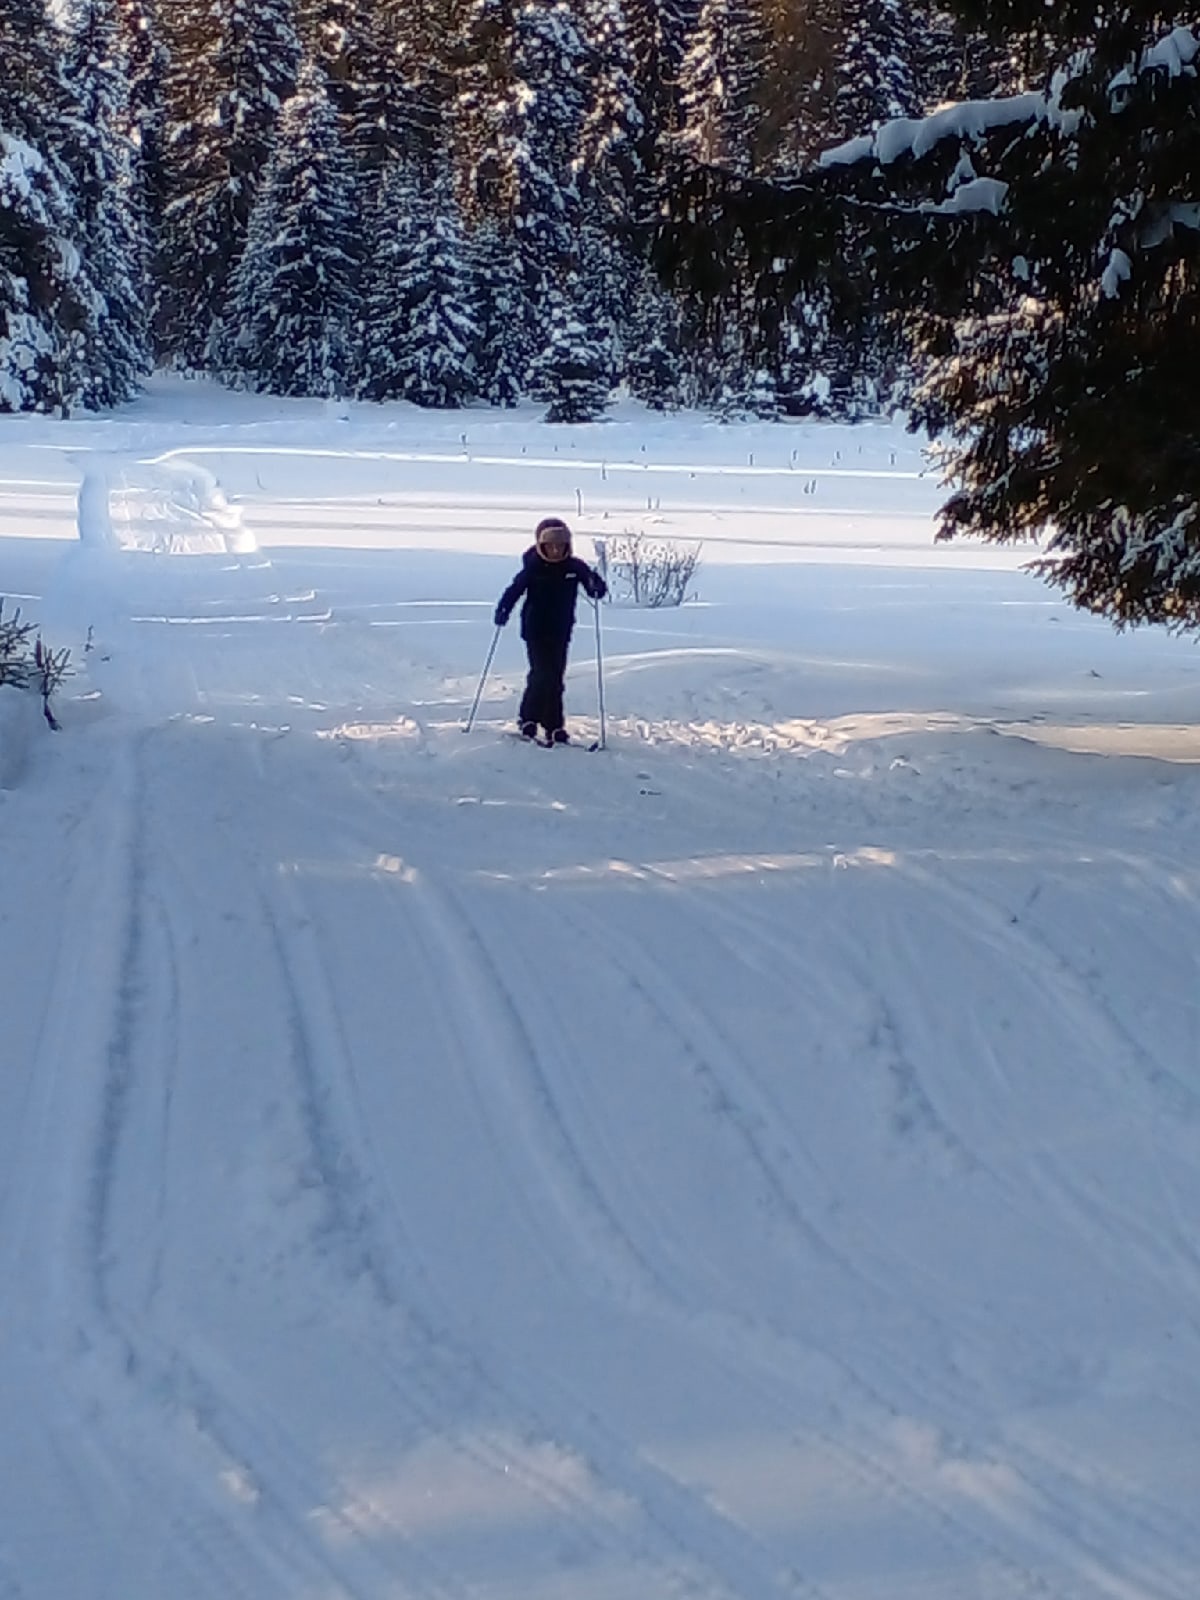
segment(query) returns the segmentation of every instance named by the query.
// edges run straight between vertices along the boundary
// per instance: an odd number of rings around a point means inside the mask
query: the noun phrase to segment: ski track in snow
[[[663,1235],[642,1221],[623,1225],[605,1196],[609,1189],[622,1189],[626,1174],[594,1175],[580,1151],[591,1151],[591,1161],[605,1145],[592,1128],[573,1142],[548,1086],[550,1075],[540,1062],[544,1054],[521,1021],[521,1007],[514,1011],[514,998],[520,993],[522,978],[518,962],[505,969],[497,968],[495,955],[481,952],[479,934],[472,930],[460,905],[451,920],[444,902],[432,896],[420,873],[414,876],[437,930],[435,942],[451,975],[452,1007],[457,1013],[461,1001],[472,1020],[466,1034],[474,1046],[465,1053],[486,1060],[479,1037],[509,1036],[501,1057],[512,1061],[511,1071],[531,1072],[532,1111],[541,1110],[547,1131],[528,1138],[532,1158],[557,1151],[564,1176],[556,1183],[559,1191],[575,1189],[574,1210],[579,1214],[579,1254],[594,1270],[597,1255],[616,1263],[610,1273],[623,1299],[653,1305],[666,1297],[668,1309],[675,1303],[682,1323],[704,1303],[703,1277],[695,1277],[701,1287],[677,1288],[678,1264],[649,1264],[645,1251],[651,1244],[660,1252]],[[716,1089],[717,1077],[700,1055],[698,1072],[719,1115],[738,1128],[752,1155],[752,1165],[764,1176],[777,1204],[803,1238],[806,1232],[803,1204],[790,1202],[777,1174],[795,1163],[785,1141],[778,1156],[768,1160],[756,1146],[753,1129],[773,1126],[775,1108],[755,1106],[743,1066],[735,1075],[731,1092],[728,1061],[737,1062],[736,1053],[725,1052],[726,1068]],[[665,1006],[661,995],[671,989],[669,974],[653,970],[643,978],[612,961],[622,984],[643,1003],[652,989],[656,994],[655,1007],[665,1018],[667,1029],[686,1040],[688,1031],[712,1035],[714,1018],[689,1023],[688,1005]],[[754,1327],[718,1341],[735,1371],[737,1362],[753,1365]],[[594,962],[602,949],[602,925],[585,930],[580,941]],[[1020,1564],[1013,1564],[1014,1593],[1040,1589]],[[879,1460],[869,1457],[859,1471],[892,1482]],[[547,948],[560,949],[570,945],[569,931],[551,930]],[[555,1083],[563,1083],[569,1062],[559,1053],[552,1055]],[[972,1159],[969,1148],[943,1129],[943,1136],[968,1161]],[[541,1030],[561,1028],[562,1018],[552,1013],[542,1019]],[[508,925],[496,947],[511,949],[515,926]],[[500,1122],[509,1132],[528,1121],[527,1113]],[[952,1529],[956,1522],[941,1508],[934,1509],[936,1519]],[[497,1077],[495,1062],[488,1063],[488,1083]],[[992,1551],[999,1569],[1006,1565],[1002,1552]],[[957,1536],[969,1542],[980,1536],[960,1531]],[[536,996],[525,1000],[526,1015],[536,1003]],[[645,962],[645,950],[637,950],[632,960]],[[536,973],[524,986],[538,988]],[[1033,959],[1027,963],[1031,972],[1039,964]],[[494,997],[481,1003],[479,995]],[[928,1403],[928,1392],[918,1397]]]
[[[154,758],[154,742],[185,740],[179,728],[132,738],[100,791],[76,858],[102,880],[75,891],[115,909],[105,978],[68,941],[52,986],[52,1017],[73,1022],[93,1078],[92,1112],[46,1108],[30,1172],[75,1171],[74,1211],[59,1198],[60,1235],[41,1240],[45,1261],[59,1255],[55,1335],[109,1355],[76,1417],[115,1476],[138,1483],[163,1520],[182,1592],[285,1593],[295,1581],[379,1585],[400,1571],[419,1593],[466,1593],[465,1580],[429,1560],[350,1561],[323,1546],[338,1522],[336,1485],[307,1463],[309,1447],[278,1414],[263,1410],[221,1361],[202,1372],[188,1353],[153,1331],[165,1252],[180,1241],[167,1192],[173,1081],[179,1069],[181,957],[201,894],[200,865],[172,858],[173,817],[196,839],[183,791],[165,792],[173,761]],[[869,1415],[890,1411],[915,1377],[881,1341],[868,1341],[869,1366],[721,1303],[730,1288],[701,1246],[656,1214],[655,1194],[626,1169],[612,1131],[587,1113],[586,1081],[576,1082],[564,1038],[579,991],[538,1011],[541,975],[528,950],[587,949],[590,991],[646,1012],[725,1138],[732,1138],[770,1224],[794,1251],[846,1279],[869,1319],[881,1289],[876,1262],[814,1219],[828,1208],[819,1161],[785,1111],[756,1085],[752,1061],[668,968],[585,904],[549,898],[532,934],[530,899],[486,935],[464,891],[412,866],[403,914],[439,1005],[497,1170],[553,1273],[582,1275],[574,1289],[594,1314],[613,1298],[625,1314],[666,1320],[681,1340],[691,1333],[727,1382],[755,1393],[823,1458],[822,1479],[889,1502],[953,1550],[949,1564],[985,1560],[993,1593],[1043,1593],[1043,1585],[989,1533],[906,1481],[864,1422],[836,1437],[826,1406],[793,1395],[795,1371],[838,1372]],[[414,1266],[355,1085],[356,1071],[336,981],[320,950],[319,908],[305,905],[301,873],[264,869],[274,817],[296,786],[272,779],[273,748],[245,739],[228,743],[234,766],[217,788],[247,831],[230,866],[224,838],[206,865],[222,888],[243,877],[239,908],[269,952],[275,995],[257,1000],[275,1018],[312,1208],[309,1239],[347,1282],[367,1286],[369,1303],[407,1323],[436,1312],[417,1339],[429,1351],[466,1344],[471,1382],[509,1399],[523,1428],[571,1445],[621,1504],[639,1506],[653,1528],[660,1562],[698,1562],[721,1592],[824,1595],[826,1589],[668,1473],[653,1468],[621,1433],[593,1414],[567,1374],[532,1373],[439,1303],[436,1257]],[[1164,1083],[1121,1029],[1054,965],[1005,912],[922,868],[909,875],[952,913],[960,932],[1009,952],[1008,970],[1036,976],[1049,1004],[1071,1005],[1066,1030],[1093,1036],[1096,1059],[1116,1063],[1116,1088],[1135,1083],[1153,1104]],[[797,959],[773,920],[719,900],[708,909],[722,961],[750,958],[764,980],[795,982]],[[253,1505],[254,1536],[236,1530],[216,1495],[173,1486],[182,1432]],[[443,1409],[374,1338],[358,1332],[355,1344],[379,1372],[400,1420],[434,1431]],[[962,1166],[978,1159],[970,1137],[954,1130],[911,1065],[907,1122],[894,1129],[910,1147],[920,1121]],[[1094,1196],[1078,1197],[1057,1168],[1040,1174],[1040,1194],[1094,1243],[1123,1220]],[[620,1553],[620,1529],[526,1469],[527,1486],[563,1520],[579,1520],[584,1548]],[[319,776],[325,826],[368,838],[381,806],[359,787],[371,824],[354,819],[356,789]],[[869,1055],[896,1070],[904,1027],[879,995]],[[1196,1541],[1159,1508],[1124,1507],[1125,1522],[1189,1550]],[[1010,1465],[1050,1514],[1063,1484],[1037,1481],[1046,1464],[1014,1457]],[[917,1376],[923,1411],[948,1421],[963,1400]],[[710,891],[667,888],[685,922],[699,923]],[[1058,1539],[1076,1559],[1087,1538],[1062,1531],[1081,1514],[1068,1495]],[[45,1049],[45,1079],[72,1053],[56,1035]],[[480,1471],[504,1472],[503,1452],[471,1447]],[[829,970],[837,1010],[852,1006],[844,969]],[[551,791],[562,768],[537,773],[534,793]],[[547,1190],[569,1232],[547,1228]],[[71,1156],[49,1144],[65,1131],[82,1144]],[[82,1027],[91,997],[111,1010]],[[240,805],[237,785],[267,792]],[[341,1513],[350,1536],[362,1510]],[[1054,1592],[1088,1594],[1060,1579]],[[312,1507],[326,1507],[313,1537]],[[120,1218],[137,1224],[122,1240]]]

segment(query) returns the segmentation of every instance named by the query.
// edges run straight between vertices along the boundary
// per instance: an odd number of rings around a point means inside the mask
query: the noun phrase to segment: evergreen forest
[[[1075,0],[499,0],[4,0],[0,10],[0,412],[101,410],[127,400],[155,367],[209,375],[232,387],[280,395],[410,401],[424,407],[542,403],[551,422],[596,419],[619,391],[657,407],[700,406],[730,417],[862,416],[900,404],[941,446],[951,486],[939,533],[1041,541],[1045,575],[1115,622],[1200,622],[1197,245],[1200,240],[1200,29],[1191,13]]]

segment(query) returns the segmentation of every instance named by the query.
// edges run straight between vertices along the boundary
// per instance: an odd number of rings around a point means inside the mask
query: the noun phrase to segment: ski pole
[[[469,714],[463,729],[464,732],[469,732],[472,727],[485,683],[502,629],[501,625],[497,624]]]
[[[595,618],[599,716],[600,730],[598,748],[602,749],[606,747],[606,730],[600,614],[600,602],[593,601]]]

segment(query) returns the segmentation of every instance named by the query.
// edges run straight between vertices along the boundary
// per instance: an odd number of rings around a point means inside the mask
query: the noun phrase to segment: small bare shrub
[[[636,606],[651,608],[681,605],[687,597],[688,590],[699,564],[701,544],[683,542],[652,536],[638,530],[626,529],[621,536],[594,540],[598,567],[608,584],[611,597],[630,601]]]
[[[0,596],[0,685],[27,686],[32,675],[32,649],[31,640],[35,631],[34,624],[21,622],[21,612],[18,607],[8,618],[4,614],[5,600]]]
[[[50,705],[50,697],[71,672],[69,649],[52,650],[36,633],[35,624],[21,621],[21,612],[18,607],[8,618],[4,614],[4,599],[0,596],[0,684],[32,689],[40,695],[44,717],[50,727],[56,730],[60,727]]]
[[[49,726],[56,732],[60,726],[51,708],[50,697],[71,672],[69,649],[63,648],[56,651],[47,646],[39,636],[34,651],[33,680],[42,701],[43,715]]]

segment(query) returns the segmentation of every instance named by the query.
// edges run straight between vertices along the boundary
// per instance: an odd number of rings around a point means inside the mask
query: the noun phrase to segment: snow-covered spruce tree
[[[57,47],[62,43],[44,0],[8,0],[0,10],[0,110],[0,131],[37,149],[45,150],[63,107],[64,87],[56,65]]]
[[[654,198],[644,158],[644,115],[637,99],[633,62],[622,0],[587,0],[582,7],[584,35],[591,58],[587,107],[573,160],[581,195],[598,223],[616,236],[644,232],[654,212]]]
[[[827,155],[820,169],[791,185],[755,184],[709,171],[680,192],[664,247],[694,287],[719,297],[728,234],[755,264],[763,310],[786,308],[805,284],[820,283],[844,305],[888,312],[902,322],[925,373],[911,416],[943,443],[952,491],[940,514],[940,537],[969,534],[997,541],[1041,540],[1035,568],[1083,607],[1124,623],[1200,627],[1200,364],[1200,34],[1150,7],[1066,4],[1054,8],[1013,0],[987,17],[1008,24],[1010,54],[1045,50],[1059,63],[1040,92],[951,107],[920,122],[892,123]]]
[[[572,7],[559,0],[531,0],[515,7],[512,64],[516,87],[514,144],[507,153],[512,167],[515,204],[512,217],[528,252],[543,261],[563,263],[570,258],[579,205],[578,176],[575,161],[589,107],[589,86],[593,60]]]
[[[430,158],[436,148],[439,117],[432,87],[437,77],[433,22],[426,14],[428,7],[413,0],[297,0],[298,29],[304,46],[327,74],[330,96],[340,116],[344,146],[357,172],[365,212],[373,205],[385,173],[396,159]]]
[[[82,400],[87,378],[84,362],[89,332],[95,327],[96,307],[74,240],[75,218],[55,164],[23,140],[0,130],[0,412],[68,410]]]
[[[359,0],[294,0],[294,24],[306,59],[311,61],[323,71],[329,86],[330,97],[340,111],[342,107],[341,89],[353,80],[353,50],[359,10]]]
[[[759,136],[770,55],[770,37],[761,0],[703,0],[680,70],[681,129],[673,152],[676,163],[718,163],[723,169],[748,173],[759,168],[761,155]],[[707,316],[684,315],[682,349],[687,365],[693,398],[725,415],[741,411],[743,396],[761,361],[760,341],[753,319],[749,282],[743,270],[743,254],[724,263],[729,270],[729,292],[720,310]]]
[[[443,101],[447,91],[429,26],[421,27],[423,8],[409,0],[393,0],[390,5],[379,0],[359,0],[359,24],[354,127],[348,144],[353,161],[368,175],[368,192],[391,161],[401,155],[435,166],[445,141]]]
[[[406,368],[405,397],[424,407],[449,408],[463,405],[479,395],[479,377],[474,360],[480,334],[475,309],[475,284],[452,185],[447,174],[437,181],[427,199],[424,222],[410,261],[406,296],[411,312],[402,356]]]
[[[118,53],[124,64],[127,89],[126,113],[128,118],[127,134],[135,152],[133,168],[139,192],[132,205],[146,229],[151,261],[161,215],[163,198],[162,145],[165,110],[164,94],[170,59],[163,39],[158,0],[116,0],[116,15],[119,32]]]
[[[382,210],[368,279],[366,324],[371,345],[366,357],[367,379],[364,392],[374,399],[402,397],[422,406],[440,408],[458,407],[477,397],[481,381],[475,362],[479,341],[474,276],[449,175],[444,172],[427,189],[417,175],[399,166],[386,191],[388,203]]]
[[[683,60],[697,24],[700,0],[624,0],[625,28],[630,56],[635,101],[643,123],[638,143],[639,158],[656,200],[674,151],[683,120],[680,98],[680,79]]]
[[[871,129],[888,118],[917,115],[944,99],[966,43],[952,32],[939,6],[896,0],[812,0],[801,6],[793,0],[763,0],[771,44],[764,96],[765,115],[759,131],[760,171],[780,176],[792,174],[825,147]]]
[[[149,296],[149,248],[144,207],[145,191],[138,168],[139,147],[133,135],[129,80],[115,0],[73,0],[67,13],[66,79],[71,86],[70,135],[82,249],[93,281],[104,287],[86,358],[85,403],[96,408],[111,405],[132,395],[150,368]]]
[[[592,60],[573,11],[563,0],[470,0],[454,49],[459,61],[453,111],[454,166],[460,181],[463,210],[470,226],[490,215],[510,230],[521,265],[523,300],[518,338],[523,377],[547,339],[547,312],[558,284],[573,263],[575,236],[580,216],[580,197],[574,159],[588,108],[587,91]]]
[[[838,52],[833,114],[844,138],[875,127],[886,120],[917,115],[921,109],[916,62],[924,53],[925,41],[914,38],[914,19],[921,11],[897,0],[847,0],[843,7],[841,47]]]
[[[398,157],[381,177],[377,202],[369,216],[364,247],[361,299],[363,315],[363,344],[361,361],[360,394],[377,402],[397,399],[403,396],[407,377],[405,350],[411,311],[403,296],[421,224],[421,176],[417,165]]]
[[[574,265],[577,233],[583,216],[575,158],[588,108],[588,81],[591,58],[572,8],[564,3],[538,3],[534,0],[516,8],[512,66],[516,85],[514,141],[509,150],[515,203],[510,217],[522,265],[525,289],[527,360],[535,362],[553,337],[549,308],[555,304],[556,291]]]
[[[461,208],[480,255],[481,281],[486,281],[491,257],[503,264],[513,289],[502,296],[508,320],[503,336],[506,358],[517,374],[517,390],[523,391],[533,341],[529,329],[534,316],[527,291],[523,257],[514,223],[521,199],[514,155],[520,137],[517,105],[522,92],[514,76],[514,20],[509,0],[469,0],[447,47],[456,61],[450,110],[451,159]],[[482,317],[484,339],[490,342],[492,322],[484,310]]]
[[[523,324],[524,288],[521,264],[511,230],[492,218],[479,223],[468,237],[477,294],[478,343],[476,347],[475,364],[480,396],[490,404],[508,407],[517,404],[524,391],[524,365],[520,332]]]
[[[82,253],[76,191],[69,169],[70,149],[66,142],[68,95],[56,63],[62,40],[42,0],[6,0],[0,11],[0,240],[0,412],[68,410],[86,399],[89,384],[88,357],[94,350],[101,305]]]
[[[611,386],[615,386],[622,376],[630,331],[629,323],[638,275],[638,264],[625,238],[601,221],[587,221],[582,224],[577,236],[573,270],[568,271],[563,288],[572,297],[578,319],[591,330],[607,363],[606,372]]]
[[[609,330],[614,384],[623,377],[632,302],[660,205],[651,176],[644,164],[643,114],[637,102],[630,45],[621,0],[593,0],[583,8],[586,36],[593,63],[589,88],[590,106],[582,126],[574,164],[580,195],[580,220],[575,239],[574,269],[588,304],[582,311],[583,320]]]
[[[661,411],[678,406],[682,399],[682,378],[679,351],[679,311],[675,300],[665,292],[661,284],[648,268],[644,268],[635,285],[628,322],[624,372],[631,393],[652,409]]]
[[[611,358],[602,333],[585,325],[575,307],[581,297],[571,292],[577,287],[568,281],[564,294],[556,294],[548,325],[546,346],[534,365],[531,381],[535,394],[549,402],[545,417],[546,422],[591,422],[601,418],[609,402],[611,385],[609,373]]]
[[[760,172],[790,177],[821,150],[892,118],[919,115],[928,104],[943,97],[945,71],[937,52],[947,46],[946,22],[923,4],[900,4],[898,0],[815,0],[800,7],[791,0],[764,0],[764,14],[771,41],[762,99],[766,109],[757,131]],[[828,296],[811,287],[788,308],[772,338],[752,340],[751,389],[763,393],[762,372],[771,373],[780,410],[789,415],[859,415],[872,411],[893,388],[904,363],[884,322],[866,310],[852,322],[831,317]]]
[[[762,111],[755,130],[756,172],[783,176],[797,171],[816,150],[845,134],[840,130],[831,133],[839,75],[839,51],[844,32],[841,13],[856,0],[810,0],[800,5],[794,0],[761,0],[761,17],[769,40],[759,94]]]
[[[756,131],[762,116],[761,98],[768,57],[769,38],[763,23],[759,0],[703,0],[697,25],[680,69],[680,92],[683,123],[677,146],[686,160],[718,164],[733,170],[750,173],[757,165]]]
[[[174,0],[162,13],[170,55],[163,140],[164,203],[157,264],[154,327],[159,353],[182,367],[203,369],[214,354],[211,345],[227,303],[229,276],[244,246],[252,207],[269,158],[280,107],[294,90],[300,57],[291,0]]]
[[[233,275],[220,344],[223,365],[230,381],[254,390],[284,395],[340,397],[352,392],[356,382],[355,325],[359,263],[356,241],[357,215],[352,172],[343,152],[337,115],[327,95],[324,72],[310,62],[302,68],[295,93],[285,104],[276,129],[275,146],[251,216],[246,245]]]

